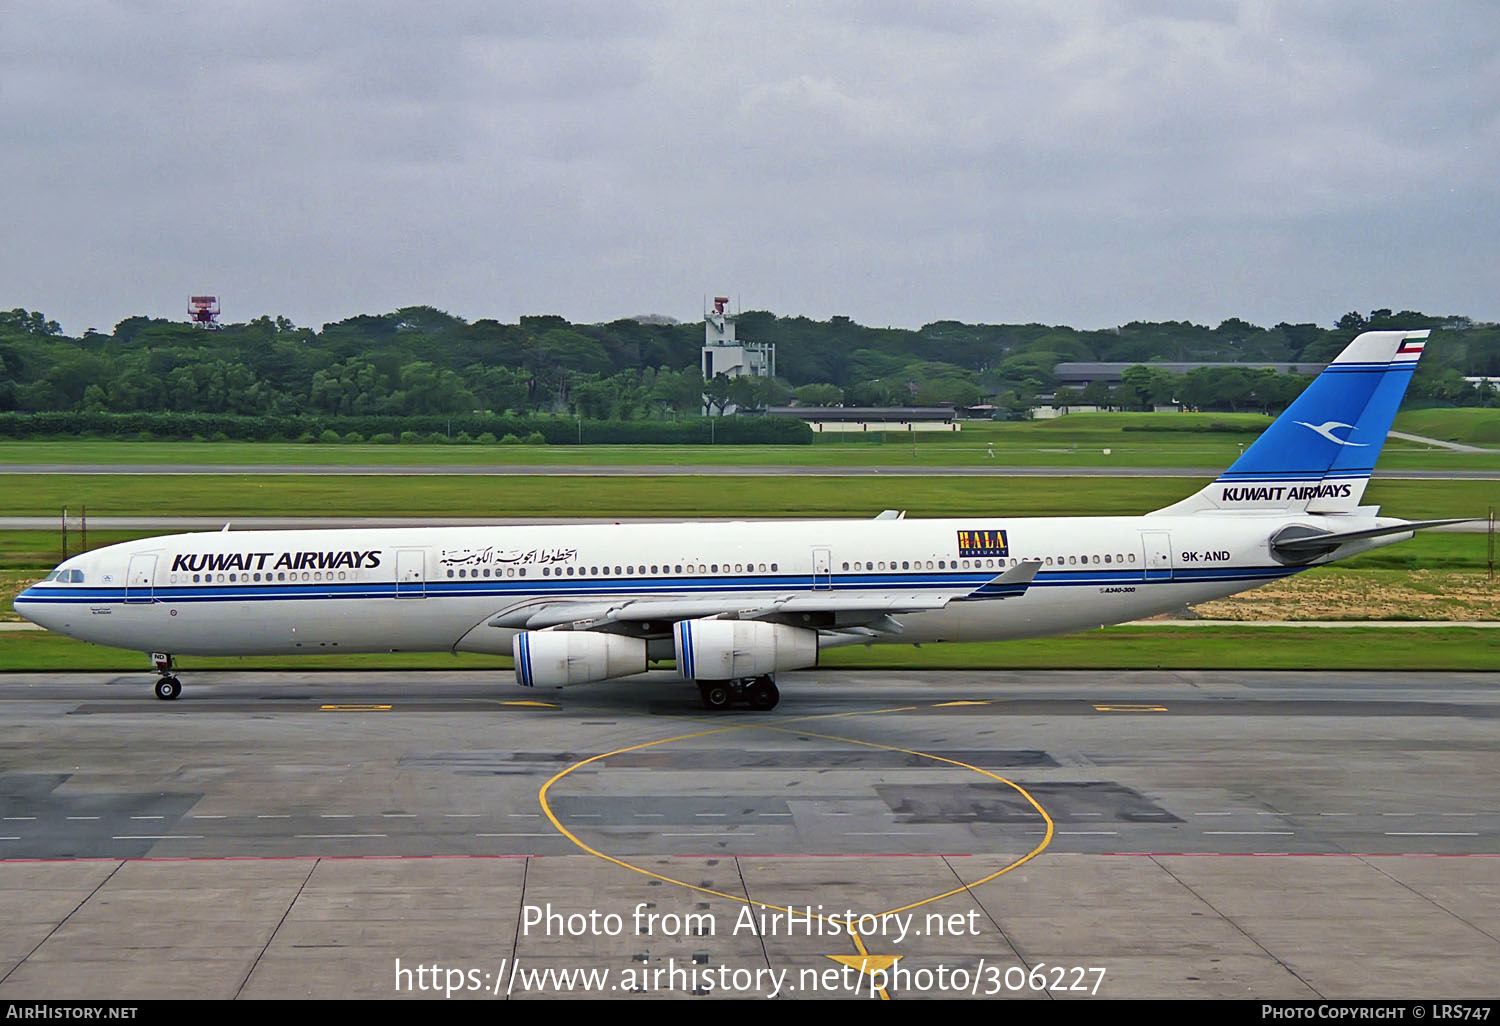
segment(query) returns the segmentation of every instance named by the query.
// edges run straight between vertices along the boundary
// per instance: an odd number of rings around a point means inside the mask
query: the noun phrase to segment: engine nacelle
[[[818,635],[816,631],[763,621],[701,619],[680,621],[674,625],[675,654],[679,671],[684,678],[702,680],[721,680],[762,675],[779,671],[816,666],[818,656]]]
[[[526,631],[516,635],[511,644],[517,682],[523,686],[558,687],[641,673],[648,667],[645,640],[617,635],[580,631]]]

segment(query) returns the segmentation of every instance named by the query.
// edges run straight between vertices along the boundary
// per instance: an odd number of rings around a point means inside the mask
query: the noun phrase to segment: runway
[[[849,477],[1088,477],[1213,479],[1222,471],[1221,467],[1092,466],[925,465],[905,464],[879,466],[761,465],[714,464],[706,465],[495,464],[481,465],[448,464],[428,465],[370,464],[288,464],[0,463],[0,475],[158,476],[238,475],[259,476],[272,475],[410,477],[430,476],[547,477],[654,477],[658,476]],[[1400,469],[1379,471],[1381,480],[1500,480],[1500,470]]]
[[[949,970],[947,985],[912,977],[875,990],[895,999],[960,996],[952,974],[992,980],[969,996],[1084,997],[1080,989],[1005,985],[1010,967],[1104,968],[1099,997],[1478,997],[1492,994],[1491,970],[1500,954],[1500,676],[1488,674],[1136,673],[807,673],[782,676],[783,704],[772,714],[705,714],[688,685],[663,678],[534,693],[476,673],[191,674],[176,704],[151,699],[148,675],[12,675],[0,680],[0,920],[0,997],[427,996],[395,968],[440,963],[480,973],[471,996],[551,996],[560,985],[491,990],[495,971],[599,968],[621,992],[690,997],[708,978],[669,975],[681,966],[764,972],[751,991],[711,985],[702,996],[760,993],[784,970],[782,997],[850,996],[816,974],[847,959],[900,957],[906,969]],[[732,928],[761,907],[813,910],[805,929]],[[835,915],[900,911],[853,937],[825,930]],[[636,988],[630,967],[661,968],[667,983]],[[551,933],[526,918],[549,905],[564,927]],[[566,930],[569,915],[595,921],[579,935]],[[877,979],[856,971],[854,991]]]

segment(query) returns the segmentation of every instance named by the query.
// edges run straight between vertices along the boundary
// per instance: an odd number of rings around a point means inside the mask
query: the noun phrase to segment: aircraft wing
[[[1024,594],[1042,565],[1040,560],[1023,561],[1002,573],[964,597],[966,600],[995,599],[1018,596]]]
[[[679,620],[715,617],[731,619],[769,619],[781,615],[812,613],[869,612],[874,615],[941,609],[959,596],[952,593],[926,593],[907,591],[837,593],[812,591],[788,593],[774,596],[747,594],[709,597],[623,598],[609,602],[535,600],[500,612],[488,621],[491,626],[533,630],[572,625],[577,629],[594,629],[616,622],[642,623],[660,620],[666,627]]]
[[[706,618],[760,620],[783,620],[794,623],[801,618],[833,613],[840,626],[865,621],[878,621],[889,615],[941,609],[956,601],[1000,599],[1024,594],[1041,564],[1032,560],[1009,569],[976,588],[945,590],[894,589],[793,591],[772,595],[754,593],[657,597],[624,597],[601,601],[537,598],[498,611],[486,621],[491,627],[530,630],[553,628],[595,630],[616,623],[643,624],[660,621],[664,631],[675,621]]]

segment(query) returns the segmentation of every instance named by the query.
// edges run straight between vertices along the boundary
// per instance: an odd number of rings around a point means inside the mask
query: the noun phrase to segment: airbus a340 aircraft
[[[891,512],[870,520],[237,532],[183,534],[112,545],[70,559],[15,600],[17,612],[50,630],[99,644],[150,651],[158,671],[157,698],[178,698],[173,655],[436,651],[511,653],[522,686],[560,686],[641,674],[654,662],[673,658],[682,677],[696,682],[707,708],[776,706],[776,672],[816,666],[821,650],[852,644],[995,640],[1056,634],[1133,620],[1234,593],[1408,537],[1416,529],[1455,521],[1406,522],[1359,502],[1429,333],[1386,331],[1360,334],[1219,479],[1172,506],[1138,517],[905,519]]]

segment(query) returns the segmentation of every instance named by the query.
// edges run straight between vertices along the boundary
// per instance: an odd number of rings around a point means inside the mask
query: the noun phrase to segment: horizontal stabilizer
[[[1278,532],[1269,540],[1273,554],[1287,563],[1307,562],[1332,552],[1342,545],[1349,542],[1411,532],[1422,529],[1472,522],[1475,517],[1411,522],[1350,532],[1332,532],[1305,525],[1291,525]]]

